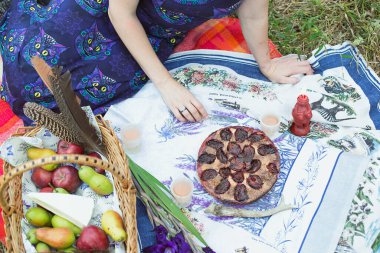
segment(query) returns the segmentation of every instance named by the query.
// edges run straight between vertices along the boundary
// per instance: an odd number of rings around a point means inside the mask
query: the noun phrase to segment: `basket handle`
[[[112,164],[102,160],[95,157],[88,156],[84,155],[64,154],[65,155],[56,155],[44,158],[33,160],[28,161],[23,164],[16,167],[7,173],[0,177],[0,205],[4,212],[9,212],[11,208],[4,197],[4,192],[8,184],[13,178],[22,174],[34,168],[49,164],[72,163],[94,167],[98,167],[108,171],[112,173],[119,181],[124,189],[127,189],[129,185],[124,174]]]

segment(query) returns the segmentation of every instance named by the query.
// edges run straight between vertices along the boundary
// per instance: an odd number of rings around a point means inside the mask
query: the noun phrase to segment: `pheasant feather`
[[[58,114],[47,108],[36,103],[28,102],[24,106],[23,111],[26,116],[34,121],[38,124],[45,127],[52,133],[62,139],[69,142],[79,144],[80,142],[76,136],[66,128],[67,123],[63,119],[60,114]]]
[[[32,58],[32,64],[35,69],[47,87],[51,90],[54,97],[61,112],[60,116],[66,124],[65,126],[67,130],[71,132],[77,139],[79,143],[103,154],[104,154],[104,147],[94,127],[89,122],[89,120],[86,114],[81,108],[78,99],[71,86],[71,73],[68,71],[61,75],[62,67],[55,67],[51,68],[44,60],[36,56]]]

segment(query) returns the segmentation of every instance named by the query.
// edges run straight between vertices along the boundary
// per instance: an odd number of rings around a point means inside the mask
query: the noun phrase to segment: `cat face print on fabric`
[[[53,37],[48,34],[40,27],[40,33],[31,39],[28,43],[23,49],[22,54],[25,60],[30,64],[31,58],[37,55],[45,60],[48,64],[53,65],[57,65],[60,54],[68,48],[63,45],[58,43]]]
[[[122,84],[118,83],[113,79],[104,75],[98,67],[96,67],[93,72],[83,77],[79,83],[76,88],[85,99],[96,105],[104,103],[110,100],[115,96],[117,88]]]
[[[61,4],[65,1],[63,0],[51,0],[49,4],[45,6],[38,4],[36,0],[21,0],[18,4],[19,11],[28,14],[30,17],[30,23],[32,24],[36,22],[42,23],[50,19],[57,13],[60,8]]]
[[[40,77],[38,78],[36,82],[25,84],[21,93],[23,97],[24,97],[25,101],[36,102],[48,108],[52,108],[56,106],[56,104],[55,100],[53,96],[44,84]]]
[[[8,85],[5,71],[3,74],[2,81],[0,84],[0,99],[1,99],[6,102],[10,104],[12,104],[14,101],[15,100],[10,91]]]
[[[78,5],[81,6],[82,9],[86,11],[93,16],[98,17],[100,17],[107,13],[108,7],[108,0],[75,0]]]
[[[2,53],[3,59],[5,63],[13,62],[16,60],[17,56],[21,49],[21,46],[24,40],[24,35],[26,31],[26,29],[10,29],[12,30],[1,32],[2,37],[0,41],[0,48]]]
[[[77,37],[75,42],[77,50],[82,59],[87,60],[103,60],[107,58],[111,53],[111,48],[116,43],[111,40],[104,37],[102,33],[99,30],[95,22],[89,29],[83,30],[79,36]]]

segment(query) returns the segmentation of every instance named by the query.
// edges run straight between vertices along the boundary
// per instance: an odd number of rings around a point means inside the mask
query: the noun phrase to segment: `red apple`
[[[84,149],[80,146],[72,143],[67,142],[63,140],[60,140],[58,143],[57,150],[57,154],[82,154],[84,153]]]
[[[38,167],[34,169],[33,170],[31,178],[34,183],[37,187],[42,188],[49,186],[52,180],[52,173],[53,172],[49,171],[42,169],[44,168]]]
[[[39,190],[41,191],[38,192],[43,193],[52,193],[54,190],[54,188],[53,188],[49,186],[50,187],[45,187]]]
[[[66,190],[71,193],[75,192],[81,184],[82,183],[80,179],[78,174],[78,170],[72,166],[62,166],[58,168],[53,172],[53,174],[52,183],[55,188],[62,188]]]
[[[107,250],[109,246],[109,243],[108,238],[105,232],[101,229],[95,226],[91,225],[84,228],[83,229],[76,243],[77,248],[80,250],[84,251],[103,250]]]
[[[95,157],[101,159],[102,159],[100,155],[96,152],[92,152],[88,154],[88,156]],[[97,173],[101,174],[105,174],[105,170],[97,167],[94,168],[94,169]]]

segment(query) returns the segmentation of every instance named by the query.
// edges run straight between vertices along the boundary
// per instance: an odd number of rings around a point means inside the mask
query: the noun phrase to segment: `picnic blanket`
[[[225,50],[228,50],[240,52],[248,52],[249,50],[242,34],[239,20],[235,18],[222,18],[224,19],[211,20],[192,30],[181,44],[179,44],[175,50],[177,52],[201,48]],[[7,103],[0,99],[0,145],[16,131],[19,127],[23,126],[23,121],[14,115],[10,107]],[[273,43],[269,40],[270,54],[272,58],[281,56]],[[3,222],[1,214],[0,217],[0,241],[4,242],[5,233],[3,227]],[[2,62],[0,56],[0,88],[1,90]],[[3,162],[0,158],[0,176],[2,173]],[[138,208],[141,213],[145,211],[140,204]],[[144,219],[144,217],[138,217],[138,221]]]
[[[110,108],[105,118],[111,121],[117,133],[126,122],[141,123],[143,134],[142,148],[138,153],[129,153],[130,157],[168,186],[175,177],[182,174],[194,181],[195,193],[192,204],[187,211],[206,239],[216,252],[229,252],[244,247],[260,252],[375,252],[379,247],[380,203],[378,199],[380,143],[378,107],[380,80],[368,66],[352,44],[346,43],[336,46],[326,46],[321,50],[314,51],[313,56],[309,59],[316,71],[314,76],[304,77],[297,86],[272,84],[260,72],[251,55],[221,51],[200,50],[175,54],[165,63],[174,77],[192,91],[205,106],[211,116],[202,123],[182,123],[176,120],[167,108],[152,84],[148,84],[136,96]],[[269,108],[282,114],[282,131],[276,137],[274,141],[279,150],[281,158],[281,172],[278,181],[269,193],[248,207],[258,211],[274,208],[283,196],[287,203],[293,204],[296,208],[265,218],[220,218],[204,213],[204,209],[214,200],[201,187],[196,171],[197,152],[201,143],[213,130],[230,125],[244,125],[260,129],[259,115]],[[306,138],[296,137],[287,131],[291,120],[290,112],[296,101],[295,97],[301,92],[309,95],[313,110],[313,121],[310,134]],[[293,95],[285,100],[285,94]]]

